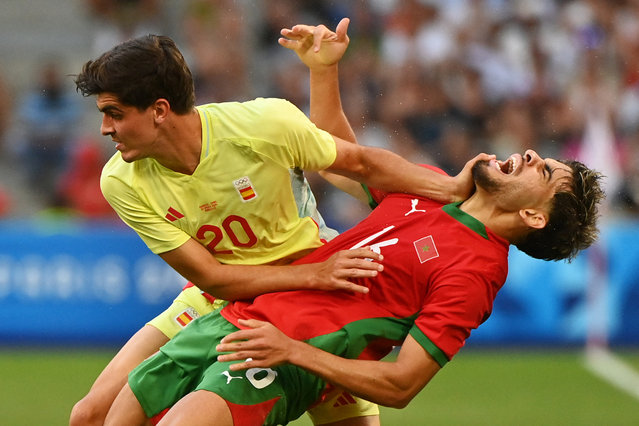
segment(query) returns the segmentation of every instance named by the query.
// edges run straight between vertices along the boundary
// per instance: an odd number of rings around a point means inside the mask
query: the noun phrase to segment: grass
[[[68,425],[69,414],[74,403],[87,392],[93,381],[115,353],[115,350],[64,350],[0,350],[0,424],[7,426],[60,425]]]
[[[581,353],[577,351],[541,351],[465,350],[440,372],[427,387],[403,410],[382,408],[382,422],[385,426],[438,425],[600,425],[617,426],[639,424],[639,401],[594,377],[583,366]],[[45,351],[0,349],[0,424],[7,426],[65,425],[73,403],[84,395],[94,379],[114,354],[116,350],[51,350]],[[622,352],[622,357],[639,371],[639,351]],[[297,426],[311,425],[310,421],[305,416],[290,424]]]

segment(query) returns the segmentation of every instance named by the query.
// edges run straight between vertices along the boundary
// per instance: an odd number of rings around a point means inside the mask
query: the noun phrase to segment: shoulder
[[[263,118],[281,123],[288,123],[301,120],[307,122],[308,118],[300,109],[288,100],[277,98],[258,98],[247,103],[249,108],[254,109],[260,113]]]
[[[230,102],[212,103],[200,105],[197,108],[204,111],[223,113],[229,111],[238,112],[236,111],[255,112],[284,111],[298,112],[303,114],[300,109],[288,100],[279,98],[257,98],[252,100],[241,102]]]
[[[295,123],[303,123],[307,126],[310,121],[306,115],[296,106],[288,100],[277,98],[257,98],[252,100],[243,102],[228,102],[208,104],[198,106],[198,109],[203,113],[211,116],[218,126],[233,128],[237,129],[237,126],[247,122],[251,124],[247,130],[261,132],[270,128],[277,128],[281,131],[290,127],[300,125]]]

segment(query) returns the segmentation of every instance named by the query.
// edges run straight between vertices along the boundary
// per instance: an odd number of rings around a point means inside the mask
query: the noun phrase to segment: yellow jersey
[[[321,170],[330,166],[336,158],[335,142],[330,134],[317,128],[297,107],[285,100],[259,98],[252,101],[209,104],[197,107],[202,125],[202,148],[199,164],[192,175],[177,173],[148,158],[128,163],[116,152],[102,170],[101,188],[105,197],[124,222],[136,231],[152,252],[159,254],[177,248],[192,237],[204,245],[220,262],[230,264],[260,264],[289,262],[320,246],[325,235],[320,237],[319,226],[325,226],[315,211],[314,199],[299,169]],[[297,182],[294,190],[291,181]]]

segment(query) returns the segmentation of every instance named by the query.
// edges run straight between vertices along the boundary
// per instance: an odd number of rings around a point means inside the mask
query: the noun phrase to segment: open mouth
[[[495,166],[499,171],[505,174],[511,174],[518,168],[521,163],[521,158],[516,155],[511,155],[507,160],[503,161],[496,161]]]

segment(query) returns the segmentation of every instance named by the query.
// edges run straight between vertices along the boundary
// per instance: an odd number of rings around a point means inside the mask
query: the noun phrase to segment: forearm
[[[320,70],[311,70],[310,113],[311,120],[320,128],[348,142],[357,143],[355,134],[343,110],[340,97],[337,64],[328,67],[324,67]],[[327,171],[320,171],[320,175],[327,181],[339,189],[366,203],[367,197],[359,182],[338,174]]]
[[[265,265],[225,265],[217,261],[206,248],[191,238],[184,245],[159,255],[179,273],[202,290],[216,297],[227,300],[235,300],[252,298],[258,295],[270,292],[301,289],[322,290],[345,290],[366,293],[368,288],[352,283],[349,279],[355,277],[374,277],[382,267],[378,262],[381,256],[367,249],[345,250],[335,253],[322,263],[277,266]],[[373,258],[373,262],[365,260]]]
[[[310,70],[310,118],[318,127],[338,137],[350,142],[356,142],[356,136],[343,110],[339,87],[338,64],[333,64],[335,65],[319,67]]]
[[[284,364],[293,364],[355,395],[379,404],[399,408],[404,407],[428,383],[441,367],[424,349],[418,342],[409,335],[404,341],[396,360],[391,362],[345,359],[319,349],[301,341],[290,338],[270,323],[253,319],[240,319],[239,324],[243,329],[225,336],[215,349],[222,354],[218,358],[219,362],[238,361],[228,367],[232,370],[237,371],[252,368],[269,368]]]
[[[459,180],[453,177],[439,173],[410,162],[390,151],[377,148],[358,146],[353,146],[342,141],[337,141],[342,152],[351,151],[348,155],[343,156],[331,166],[331,170],[386,192],[398,192],[409,193],[429,198],[445,203],[463,200],[468,196],[468,191]]]
[[[249,299],[265,293],[301,289],[314,289],[313,274],[309,270],[310,265],[265,266],[247,265],[218,265],[213,273],[191,273],[187,278],[199,288],[215,297],[227,300],[234,300]]]
[[[288,352],[290,356],[289,363],[296,365],[332,384],[340,387],[354,395],[380,405],[396,408],[404,408],[419,390],[412,386],[410,382],[397,377],[396,362],[391,362],[345,359],[329,353],[302,342],[295,341]]]

